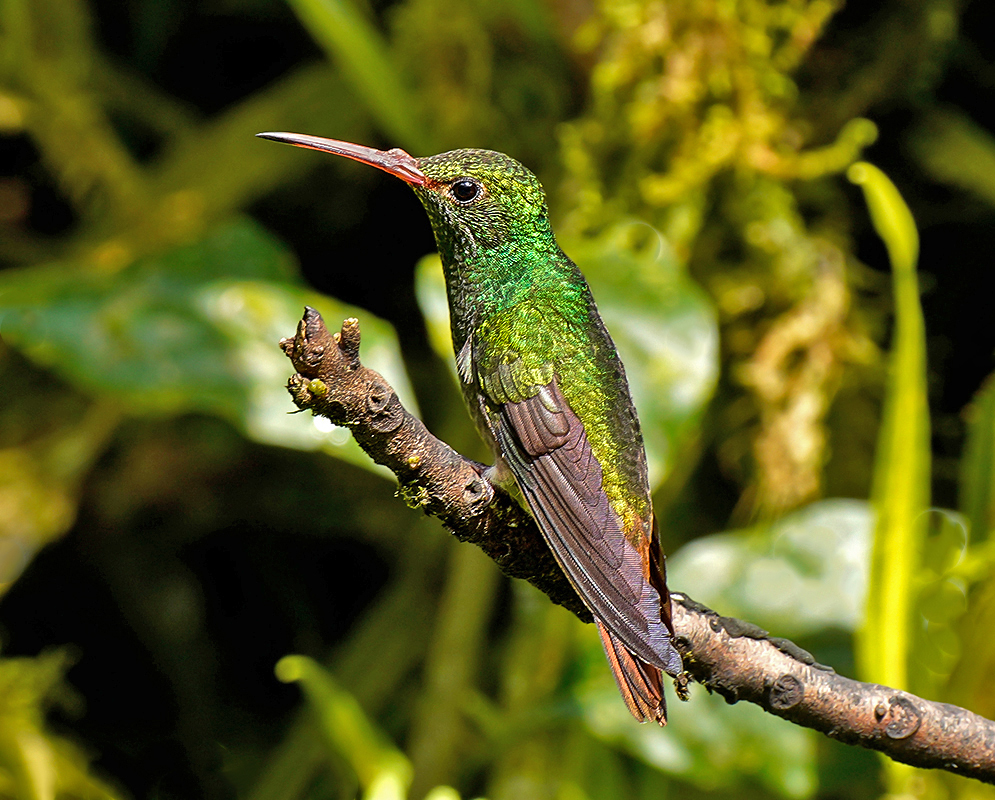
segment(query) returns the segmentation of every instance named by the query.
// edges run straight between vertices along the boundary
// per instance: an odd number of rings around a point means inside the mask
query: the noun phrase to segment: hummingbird
[[[640,426],[622,363],[580,269],[560,250],[552,231],[544,190],[534,174],[513,158],[495,151],[465,148],[418,159],[399,149],[384,151],[337,140],[285,132],[265,132],[258,137],[343,156],[380,169],[408,183],[427,212],[442,261],[450,310],[451,332],[462,394],[478,428],[494,453],[495,463],[485,476],[517,498],[532,515],[562,570],[593,616],[612,672],[628,709],[637,720],[666,724],[663,672],[675,678],[683,672],[682,658],[675,648],[670,599],[649,486],[647,463]]]

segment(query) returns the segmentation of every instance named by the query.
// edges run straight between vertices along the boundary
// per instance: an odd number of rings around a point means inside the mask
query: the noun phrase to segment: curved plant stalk
[[[862,679],[901,689],[910,689],[909,662],[917,573],[920,567],[927,526],[926,512],[930,501],[930,450],[926,368],[925,330],[917,280],[918,236],[912,215],[893,183],[877,167],[860,162],[849,169],[848,178],[863,189],[875,229],[885,243],[892,266],[895,309],[894,341],[882,422],[875,459],[872,500],[877,515],[864,623],[856,638],[858,665]],[[897,791],[910,773],[909,768],[889,761],[890,788]]]
[[[285,682],[299,682],[316,716],[330,751],[344,758],[355,772],[362,787],[362,800],[404,800],[407,796],[413,772],[411,763],[368,718],[356,699],[338,686],[334,679],[315,661],[305,656],[289,655],[278,661],[275,671],[278,678]],[[426,797],[435,800],[459,800],[459,794],[449,786],[438,786],[429,791]]]

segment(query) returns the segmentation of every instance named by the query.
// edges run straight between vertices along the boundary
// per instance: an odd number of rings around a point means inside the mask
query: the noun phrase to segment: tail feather
[[[666,726],[666,706],[661,673],[659,669],[641,660],[628,651],[623,643],[608,630],[599,620],[595,620],[604,649],[620,692],[629,710],[638,721],[643,722],[651,720]]]

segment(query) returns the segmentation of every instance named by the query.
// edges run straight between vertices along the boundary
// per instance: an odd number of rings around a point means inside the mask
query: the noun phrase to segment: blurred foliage
[[[3,0],[0,4],[0,379],[0,798],[486,798],[853,797],[990,798],[989,788],[950,775],[909,770],[702,692],[673,708],[667,729],[635,725],[620,702],[593,631],[522,583],[508,584],[485,557],[412,514],[346,434],[293,411],[282,387],[290,367],[276,346],[309,303],[332,324],[351,315],[362,320],[364,361],[382,372],[438,434],[473,457],[485,458],[452,382],[447,313],[426,220],[407,188],[367,168],[253,139],[258,130],[293,130],[428,153],[461,146],[500,148],[531,166],[545,183],[561,245],[584,268],[625,361],[642,419],[673,588],[797,641],[839,671],[895,684],[994,717],[995,389],[986,280],[995,227],[992,8],[981,0],[891,0],[871,5],[819,0],[599,0],[591,3],[461,0]]]
[[[45,730],[44,709],[55,700],[71,708],[79,705],[79,700],[62,682],[64,671],[68,665],[65,653],[47,652],[33,659],[8,657],[0,662],[0,792],[3,797],[43,800],[54,797],[112,800],[123,795],[90,774],[89,758],[78,746]]]
[[[292,272],[292,258],[285,248],[248,220],[239,220],[216,228],[206,239],[143,258],[110,273],[88,269],[86,263],[58,263],[5,272],[0,278],[0,301],[4,340],[87,392],[109,398],[133,413],[175,414],[199,411],[228,419],[257,441],[307,448],[326,446],[342,457],[375,468],[350,437],[326,438],[307,418],[287,418],[282,380],[286,359],[273,344],[284,331],[292,330],[304,304],[320,304],[334,317],[358,316],[359,310],[306,291]],[[368,314],[363,327],[366,363],[385,374],[408,405],[414,404],[392,328]]]

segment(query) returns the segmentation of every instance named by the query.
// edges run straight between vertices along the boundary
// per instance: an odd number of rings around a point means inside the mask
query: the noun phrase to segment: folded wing
[[[605,648],[622,689],[624,682],[635,695],[659,694],[659,674],[646,673],[631,659],[675,675],[682,670],[681,658],[672,645],[668,618],[665,622],[666,587],[653,585],[660,572],[652,567],[650,531],[646,531],[639,546],[627,539],[620,516],[612,507],[603,488],[603,469],[593,453],[583,424],[560,391],[555,378],[532,397],[502,404],[489,416],[495,438],[559,564],[600,623]],[[637,716],[656,718],[654,713],[640,714],[633,710]]]

